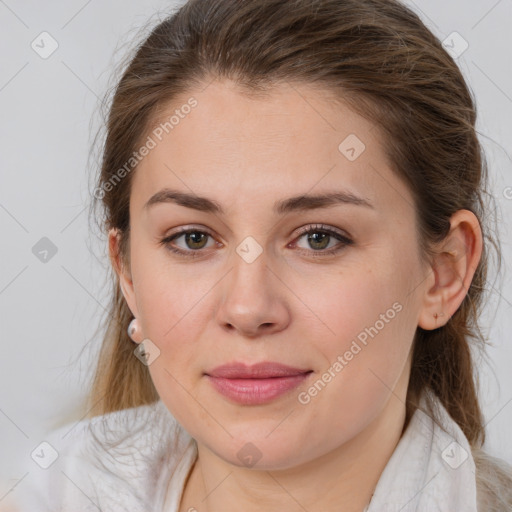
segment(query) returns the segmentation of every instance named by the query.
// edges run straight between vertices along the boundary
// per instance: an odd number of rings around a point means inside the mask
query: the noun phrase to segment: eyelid
[[[299,229],[299,230],[296,236],[302,236],[302,235],[316,230],[318,231],[322,231],[338,235],[347,239],[347,240],[351,238],[349,234],[337,228],[324,224],[309,224]]]

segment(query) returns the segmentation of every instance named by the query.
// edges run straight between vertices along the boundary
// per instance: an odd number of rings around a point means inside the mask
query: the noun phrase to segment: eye
[[[189,229],[185,228],[163,239],[160,243],[165,246],[169,250],[177,254],[189,257],[197,257],[202,255],[200,250],[205,248],[208,237],[212,237],[209,233],[198,229]],[[176,244],[170,243],[183,238],[184,247],[176,247]]]
[[[314,257],[334,255],[346,247],[353,244],[353,242],[350,238],[338,231],[323,225],[314,225],[306,228],[301,232],[297,240],[306,237],[306,242],[313,250],[307,249],[304,252]],[[330,243],[333,241],[333,238],[340,242],[334,246],[329,248]],[[292,243],[296,246],[296,241]]]

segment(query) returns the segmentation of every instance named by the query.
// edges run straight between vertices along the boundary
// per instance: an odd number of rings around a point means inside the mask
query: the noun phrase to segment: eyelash
[[[308,234],[317,233],[326,234],[335,238],[342,243],[336,247],[326,250],[311,250],[299,249],[299,252],[315,258],[320,257],[327,257],[336,254],[348,246],[354,243],[351,239],[341,233],[321,224],[313,225],[301,230],[296,239],[297,240]],[[200,229],[182,228],[177,232],[161,240],[160,244],[164,246],[168,250],[174,253],[187,258],[195,258],[203,256],[200,249],[185,251],[172,246],[170,242],[185,234],[194,233],[199,233],[213,236],[209,233]]]

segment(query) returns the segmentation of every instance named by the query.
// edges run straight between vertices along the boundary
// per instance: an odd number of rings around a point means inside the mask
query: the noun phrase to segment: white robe
[[[55,430],[48,436],[47,441],[58,454],[57,459],[45,470],[34,461],[27,469],[29,473],[16,488],[17,506],[21,512],[177,512],[186,478],[197,455],[196,443],[174,418],[163,403],[159,401],[154,404],[120,411],[86,420]],[[429,393],[434,399],[440,420],[438,425],[424,410],[417,409],[382,473],[366,512],[477,512],[475,464],[468,441],[459,427],[436,398]],[[41,460],[50,461],[53,453],[46,444],[39,453]],[[427,411],[424,396],[420,406]]]

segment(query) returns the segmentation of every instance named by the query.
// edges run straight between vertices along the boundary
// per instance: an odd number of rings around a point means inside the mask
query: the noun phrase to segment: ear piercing
[[[438,317],[443,316],[444,316],[444,314],[442,311],[439,315],[436,313],[433,315],[436,320],[438,319]]]

